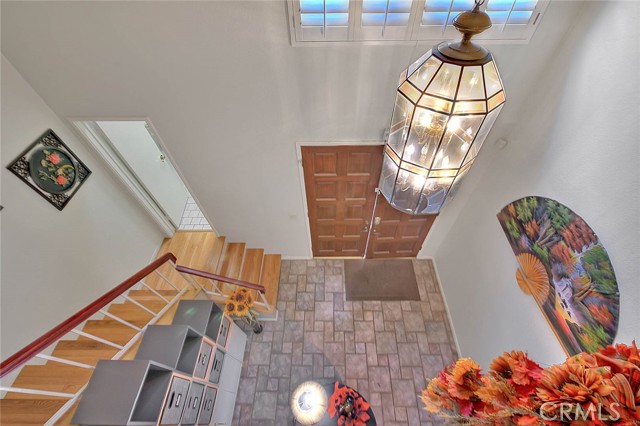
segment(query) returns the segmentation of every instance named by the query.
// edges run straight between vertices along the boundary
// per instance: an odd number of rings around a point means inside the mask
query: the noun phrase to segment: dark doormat
[[[374,300],[420,300],[420,297],[412,260],[378,260],[368,259],[366,260],[344,260],[346,300],[351,301]]]

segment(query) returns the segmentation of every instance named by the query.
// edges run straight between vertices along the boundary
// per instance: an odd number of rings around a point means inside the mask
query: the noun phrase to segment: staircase
[[[227,282],[237,280],[264,287],[265,304],[255,307],[265,320],[278,316],[275,307],[279,280],[281,255],[265,254],[263,249],[247,249],[244,243],[226,243],[225,237],[218,237],[212,232],[178,232],[173,238],[164,241],[158,253],[158,260],[168,253],[175,253],[180,265],[221,276],[226,282],[217,281],[199,276],[182,273],[172,264],[165,262],[120,296],[118,301],[102,308],[92,317],[65,334],[52,345],[53,349],[37,354],[40,365],[29,364],[22,367],[9,387],[3,378],[3,390],[7,392],[0,401],[0,424],[8,426],[29,425],[68,425],[77,404],[77,397],[89,380],[94,366],[102,359],[131,359],[135,354],[139,338],[146,325],[171,323],[178,300],[209,297],[222,303],[224,296],[212,296],[210,290],[217,288],[226,293],[234,291],[237,285]],[[63,407],[69,410],[60,412]]]
[[[263,317],[272,316],[275,311],[280,273],[281,255],[277,254],[265,254],[264,249],[247,248],[245,243],[235,242],[227,242],[224,236],[216,237],[214,232],[177,232],[173,238],[164,241],[159,251],[159,256],[169,252],[176,253],[180,264],[195,269],[208,272],[225,277],[263,286],[265,290],[264,294],[270,308],[265,308],[259,305],[255,305],[255,310],[263,314]],[[212,290],[212,284],[216,284],[225,293],[233,291],[235,286],[196,276],[192,278],[206,290]],[[182,256],[177,252],[181,251],[180,247],[188,247],[187,253]],[[166,283],[157,282],[158,288],[169,288]],[[224,298],[209,294],[218,302],[224,302]],[[180,275],[176,270],[168,278],[176,278]],[[255,300],[260,301],[258,294],[254,291]]]

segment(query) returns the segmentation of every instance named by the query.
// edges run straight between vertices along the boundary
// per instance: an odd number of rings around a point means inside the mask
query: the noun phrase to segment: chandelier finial
[[[471,61],[484,58],[489,53],[486,49],[472,42],[471,38],[476,35],[479,34],[492,26],[491,20],[487,13],[479,9],[484,4],[485,0],[475,0],[475,5],[473,10],[460,13],[453,21],[453,26],[463,35],[462,40],[456,42],[454,41],[441,44],[438,49],[442,54],[450,58],[465,61]]]

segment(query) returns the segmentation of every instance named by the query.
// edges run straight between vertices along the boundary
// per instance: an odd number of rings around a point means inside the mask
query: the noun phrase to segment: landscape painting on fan
[[[612,264],[603,246],[595,233],[580,216],[567,207],[549,198],[531,196],[514,201],[501,210],[497,216],[518,261],[517,282],[522,290],[533,297],[545,316],[567,353],[573,355],[583,351],[592,352],[613,342],[618,327],[619,307],[619,292]]]

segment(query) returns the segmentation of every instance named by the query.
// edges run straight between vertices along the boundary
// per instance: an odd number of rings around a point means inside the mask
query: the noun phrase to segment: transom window
[[[349,0],[300,0],[300,5],[301,23],[303,26],[316,27],[347,27],[349,16]]]
[[[311,42],[413,41],[457,38],[458,33],[453,26],[453,20],[461,12],[473,9],[474,0],[288,0],[292,40],[293,44]],[[477,37],[478,40],[494,40],[508,42],[529,42],[550,0],[488,0],[480,7],[491,16],[493,27]]]

